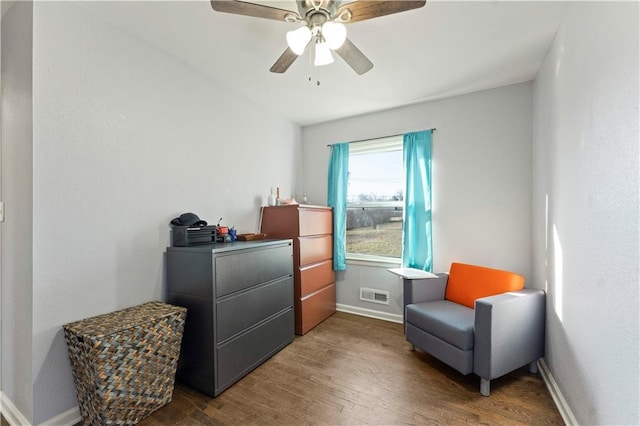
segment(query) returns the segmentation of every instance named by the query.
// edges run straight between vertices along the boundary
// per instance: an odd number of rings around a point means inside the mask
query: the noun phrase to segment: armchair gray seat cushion
[[[456,285],[460,285],[461,278],[465,279],[464,286],[487,286],[489,294],[476,299],[472,308],[453,300],[447,300],[446,295],[456,293],[447,289],[450,274],[438,274],[437,278],[423,279],[404,279],[404,317],[406,340],[464,374],[473,373],[481,377],[481,393],[487,397],[490,392],[490,381],[528,364],[531,372],[535,372],[537,360],[544,355],[544,336],[545,292],[526,288],[490,294],[499,291],[500,283],[486,281],[490,279],[504,280],[513,289],[513,277],[509,277],[510,273],[471,265],[455,264],[451,271],[460,274],[456,277]],[[485,294],[483,289],[473,288],[472,293],[479,295]],[[478,282],[474,283],[475,272],[478,267]],[[525,284],[522,278],[521,286]]]
[[[406,311],[407,322],[422,330],[426,330],[434,336],[447,342],[462,350],[469,350],[473,349],[474,341],[474,310],[458,304],[445,300],[427,302],[408,305]]]

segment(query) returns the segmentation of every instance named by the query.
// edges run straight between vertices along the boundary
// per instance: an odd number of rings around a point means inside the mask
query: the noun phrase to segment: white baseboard
[[[403,319],[402,315],[388,313],[354,306],[336,303],[336,310],[342,312],[373,318],[387,321],[397,323],[403,323]]]
[[[2,392],[0,392],[0,412],[11,426],[30,426],[32,423],[22,414],[8,397]],[[81,422],[82,421],[78,407],[77,406],[59,415],[44,422],[40,423],[40,426],[72,426]]]
[[[569,426],[578,426],[579,424],[558,386],[549,369],[544,359],[540,359],[538,362],[538,367],[541,375],[548,389],[555,404],[556,405],[565,424]]]
[[[78,408],[77,406],[64,412],[59,415],[44,422],[39,425],[41,426],[72,426],[76,424],[81,423],[82,419]]]
[[[27,420],[27,419],[18,409],[8,397],[4,393],[0,391],[0,411],[1,413],[11,426],[28,426],[32,423]]]

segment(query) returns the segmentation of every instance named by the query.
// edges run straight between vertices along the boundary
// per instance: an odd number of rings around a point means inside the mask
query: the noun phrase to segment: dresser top
[[[285,244],[287,243],[292,244],[292,239],[263,239],[265,240],[243,241],[237,241],[229,243],[220,243],[183,247],[167,247],[167,252],[181,252],[220,253],[230,251],[264,247],[268,246]]]
[[[330,210],[333,208],[326,206],[317,205],[303,204],[285,204],[287,205],[271,206],[266,206],[263,208],[270,209],[284,209],[288,208],[311,209],[321,209]]]

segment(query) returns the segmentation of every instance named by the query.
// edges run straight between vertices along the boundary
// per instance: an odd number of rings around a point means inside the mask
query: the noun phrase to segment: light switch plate
[[[2,201],[0,201],[0,222],[4,222],[4,202]]]

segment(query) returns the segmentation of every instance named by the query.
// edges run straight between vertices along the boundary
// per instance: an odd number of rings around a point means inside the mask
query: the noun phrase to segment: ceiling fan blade
[[[426,0],[379,0],[373,1],[365,0],[361,0],[342,5],[336,14],[337,17],[347,9],[351,11],[351,19],[347,22],[357,22],[381,16],[392,14],[423,7],[426,3]]]
[[[292,64],[299,56],[288,47],[283,53],[277,60],[270,69],[271,72],[276,73],[284,73]]]
[[[239,0],[211,0],[211,6],[215,11],[236,14],[281,21],[285,21],[285,17],[288,15],[292,15],[297,16],[297,12],[292,12],[292,11],[259,4],[251,3]]]
[[[372,69],[373,65],[369,59],[347,38],[342,46],[335,51],[358,75],[362,75]]]

